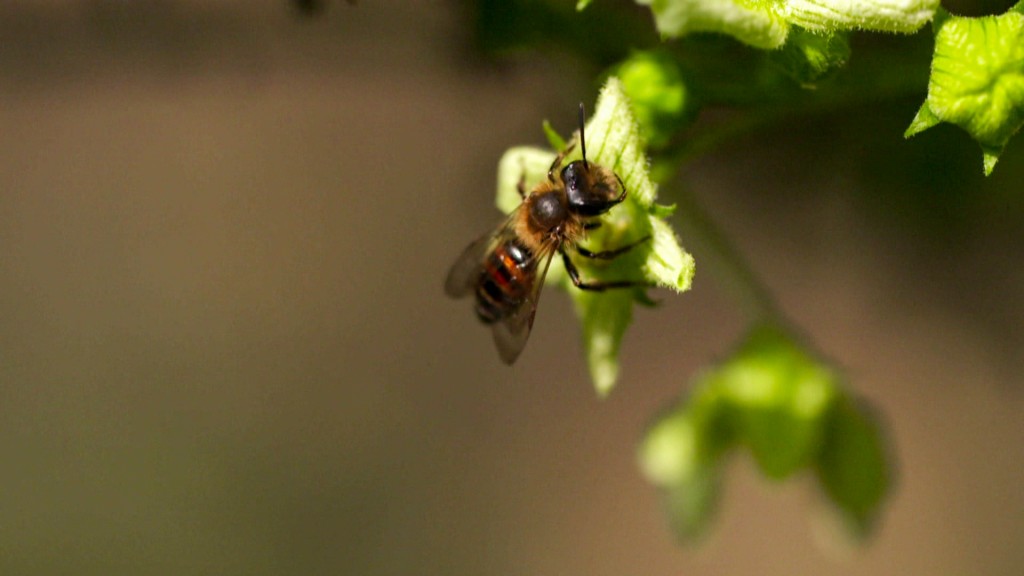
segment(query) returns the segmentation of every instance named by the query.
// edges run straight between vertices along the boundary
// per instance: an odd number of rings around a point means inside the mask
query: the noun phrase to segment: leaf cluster
[[[694,120],[701,108],[726,106],[743,109],[762,119],[809,113],[927,91],[927,96],[916,117],[908,119],[907,138],[943,121],[963,128],[982,147],[985,173],[990,174],[1007,143],[1024,122],[1024,61],[1021,57],[1023,1],[1000,15],[973,17],[953,16],[940,7],[938,0],[652,0],[579,2],[575,13],[571,3],[560,0],[497,0],[477,2],[473,11],[478,46],[488,53],[506,55],[535,49],[558,50],[574,54],[594,70],[617,73],[633,59],[655,58],[659,67],[677,75],[687,95],[685,120]],[[930,65],[911,42],[893,47],[890,42],[877,51],[867,42],[851,50],[851,33],[913,34],[931,23],[934,39]],[[667,144],[679,147],[691,122],[660,118],[658,131],[649,142],[655,152]],[[871,63],[866,74],[849,78],[839,74],[854,57]]]
[[[866,534],[876,518],[890,482],[890,471],[879,427],[871,412],[847,393],[835,371],[812,356],[789,335],[775,327],[764,324],[753,329],[741,345],[728,359],[697,377],[687,397],[669,409],[651,425],[640,448],[640,464],[648,479],[662,490],[667,501],[671,524],[680,538],[689,539],[702,535],[708,528],[720,496],[722,471],[727,455],[743,448],[750,452],[764,476],[778,482],[804,471],[812,473],[855,535]]]
[[[608,250],[650,235],[651,244],[608,263],[581,263],[581,272],[593,279],[639,279],[680,292],[689,289],[694,273],[694,259],[682,248],[668,221],[675,207],[658,204],[658,187],[689,161],[752,128],[822,111],[842,110],[873,101],[928,92],[905,134],[908,138],[942,122],[959,126],[982,146],[985,175],[991,173],[1003,149],[1024,122],[1024,0],[1000,16],[960,17],[949,14],[934,0],[580,0],[574,8],[557,0],[505,0],[478,3],[476,14],[481,46],[491,53],[508,54],[539,47],[573,52],[605,83],[587,131],[589,159],[617,171],[629,192],[628,200],[605,216],[603,227],[586,240],[589,250]],[[705,533],[722,490],[723,467],[732,453],[749,452],[765,477],[779,482],[802,473],[811,474],[855,534],[865,534],[877,521],[893,476],[882,428],[873,411],[851,393],[838,371],[792,334],[739,254],[710,223],[689,233],[707,236],[726,279],[751,297],[750,331],[732,355],[693,378],[685,394],[652,423],[640,446],[640,464],[649,480],[663,492],[674,529],[684,539]],[[567,289],[579,317],[590,373],[599,395],[607,396],[619,377],[618,351],[636,304],[651,303],[643,290],[591,293],[574,290],[555,263],[548,280]],[[554,155],[570,141],[544,125],[552,150],[524,147],[510,148],[499,165],[497,205],[508,212],[520,203],[514,187],[524,173],[529,184],[544,178]],[[932,23],[931,61],[911,43],[883,42],[881,50],[852,42],[855,33],[913,34],[927,26]],[[695,120],[708,108],[730,108],[732,121],[707,128]],[[858,56],[874,63],[858,70],[846,65]]]

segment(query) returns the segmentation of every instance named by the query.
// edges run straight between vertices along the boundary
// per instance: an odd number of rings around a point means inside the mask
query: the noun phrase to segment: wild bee
[[[573,143],[558,154],[548,171],[546,178],[527,193],[524,174],[517,187],[523,202],[495,230],[469,245],[452,266],[445,283],[445,293],[454,299],[475,294],[475,312],[483,323],[492,326],[494,339],[501,359],[511,365],[521,353],[529,337],[545,276],[554,254],[560,254],[569,277],[577,288],[593,291],[647,285],[636,281],[584,282],[567,250],[571,248],[580,256],[591,259],[610,260],[645,241],[649,236],[614,250],[593,252],[578,245],[588,232],[602,225],[598,218],[623,201],[628,193],[620,177],[610,169],[587,162],[584,129],[585,110],[581,102],[578,116],[579,124],[578,141],[583,158],[562,166],[563,160],[575,148]]]

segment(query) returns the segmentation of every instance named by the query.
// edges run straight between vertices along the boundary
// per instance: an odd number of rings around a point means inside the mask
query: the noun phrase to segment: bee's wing
[[[552,258],[556,250],[554,244],[545,246],[541,252],[536,255],[541,266],[539,273],[533,279],[533,284],[530,288],[529,295],[514,312],[493,325],[493,337],[500,356],[505,363],[509,365],[513,364],[524,348],[529,337],[544,281]]]
[[[511,228],[517,211],[514,211],[491,232],[481,237],[469,245],[458,258],[450,269],[445,282],[445,293],[452,298],[462,298],[472,293],[476,288],[485,259],[497,242],[506,235],[513,233]]]
[[[494,233],[483,236],[469,245],[458,258],[450,269],[444,285],[445,293],[451,298],[461,298],[471,293],[475,289],[483,264],[484,258],[493,241]]]

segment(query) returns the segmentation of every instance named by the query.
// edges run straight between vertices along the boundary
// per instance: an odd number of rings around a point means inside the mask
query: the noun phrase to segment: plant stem
[[[791,113],[789,109],[780,109],[776,108],[752,113],[746,113],[730,119],[714,127],[692,135],[679,145],[663,153],[663,160],[666,165],[679,168],[686,165],[694,160],[710,153],[722,145],[779,120]]]
[[[707,213],[690,190],[684,186],[680,186],[674,190],[678,206],[675,217],[679,219],[682,228],[698,246],[694,247],[705,255],[715,273],[719,275],[722,282],[732,290],[744,313],[752,323],[766,323],[783,325],[783,319],[767,289],[759,279],[739,251]]]

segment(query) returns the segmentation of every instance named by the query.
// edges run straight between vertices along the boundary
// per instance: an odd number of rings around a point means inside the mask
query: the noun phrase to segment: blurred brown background
[[[594,86],[565,59],[535,54],[495,68],[471,55],[464,9],[451,2],[362,1],[355,7],[333,2],[318,18],[306,18],[285,2],[5,0],[0,12],[0,574],[350,574],[354,575],[1019,574],[1024,561],[1024,402],[1020,390],[1024,317],[1020,142],[1014,142],[991,179],[982,180],[980,154],[964,134],[946,131],[971,167],[972,196],[916,204],[872,191],[853,175],[876,170],[877,180],[901,181],[850,150],[858,145],[814,119],[794,128],[785,145],[764,147],[764,135],[739,142],[695,164],[683,177],[749,256],[785,309],[885,416],[899,463],[899,481],[876,536],[863,548],[844,546],[828,528],[827,511],[809,479],[767,485],[743,456],[734,460],[713,538],[697,549],[674,544],[656,496],[635,466],[635,445],[649,419],[683,390],[690,373],[725,353],[743,330],[743,318],[700,258],[694,291],[638,314],[624,346],[622,381],[608,401],[598,401],[590,388],[570,307],[562,294],[546,297],[530,345],[515,368],[504,368],[466,303],[445,301],[440,290],[446,268],[467,242],[497,221],[492,202],[496,160],[511,144],[542,143],[541,118],[569,133],[576,101],[593,101]],[[889,120],[883,139],[892,150],[928,145],[900,139],[914,104]],[[926,157],[939,180],[951,161]]]

